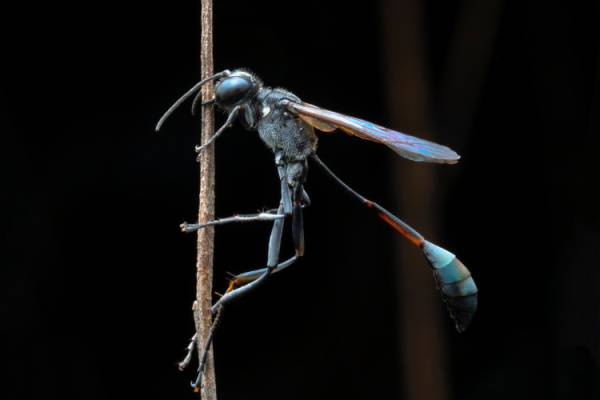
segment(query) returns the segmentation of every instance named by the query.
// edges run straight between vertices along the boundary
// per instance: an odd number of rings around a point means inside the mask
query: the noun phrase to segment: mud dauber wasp
[[[204,145],[195,147],[198,153],[214,142],[227,128],[237,121],[250,131],[257,131],[263,142],[273,151],[280,182],[281,199],[278,209],[251,215],[241,215],[220,219],[203,224],[182,224],[182,231],[193,232],[208,226],[234,222],[269,221],[273,223],[268,246],[268,258],[266,267],[233,276],[225,293],[210,309],[215,317],[198,371],[198,376],[193,386],[199,386],[207,354],[222,307],[260,285],[271,275],[288,267],[304,254],[304,236],[303,209],[311,204],[310,199],[303,186],[307,178],[308,160],[312,160],[346,191],[366,206],[376,212],[378,216],[422,251],[433,270],[434,279],[458,331],[462,332],[467,328],[477,308],[477,288],[468,269],[450,252],[428,241],[419,233],[380,205],[364,197],[347,185],[324,164],[316,154],[317,138],[315,131],[332,132],[338,129],[362,139],[384,144],[401,156],[413,161],[452,164],[459,160],[459,155],[448,147],[388,129],[364,120],[320,108],[302,101],[294,94],[284,89],[266,87],[257,76],[243,69],[237,69],[233,71],[225,70],[199,82],[173,104],[159,121],[156,127],[157,132],[169,115],[187,99],[196,94],[192,104],[192,113],[196,108],[200,99],[200,88],[205,84],[216,80],[215,98],[209,101],[228,113],[226,121]],[[293,243],[296,255],[280,263],[279,255],[284,223],[286,218],[291,218]],[[188,345],[188,354],[180,366],[184,367],[189,363],[196,337]]]

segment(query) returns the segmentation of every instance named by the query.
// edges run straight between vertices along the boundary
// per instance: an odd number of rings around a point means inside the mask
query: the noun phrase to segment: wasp
[[[185,101],[195,94],[192,106],[192,113],[199,101],[201,88],[204,84],[215,81],[215,97],[206,103],[213,103],[227,114],[226,121],[205,144],[195,147],[198,154],[208,147],[235,122],[239,122],[246,130],[257,132],[261,140],[272,150],[280,182],[280,202],[278,208],[256,214],[238,215],[201,224],[182,224],[182,231],[193,232],[208,226],[237,222],[270,221],[272,225],[268,246],[267,262],[265,267],[233,276],[225,293],[210,309],[215,317],[198,372],[198,377],[192,385],[195,389],[199,385],[206,357],[220,313],[223,307],[262,284],[270,275],[281,271],[293,264],[305,253],[303,211],[312,203],[304,187],[307,177],[309,160],[318,166],[349,194],[368,208],[416,247],[421,250],[432,269],[434,279],[457,330],[461,332],[467,328],[476,310],[478,290],[470,272],[453,253],[428,241],[413,228],[379,204],[364,197],[341,180],[316,154],[318,139],[315,131],[328,133],[338,130],[359,138],[386,145],[401,157],[414,161],[447,164],[457,163],[460,156],[448,147],[386,128],[364,120],[321,108],[303,101],[292,93],[284,89],[265,86],[260,78],[245,69],[225,70],[199,82],[173,104],[161,118],[156,127],[157,132],[169,116]],[[295,252],[291,258],[280,263],[280,248],[285,220],[291,220],[292,236]],[[189,362],[195,341],[196,335],[188,347],[188,354],[180,366],[185,366]]]

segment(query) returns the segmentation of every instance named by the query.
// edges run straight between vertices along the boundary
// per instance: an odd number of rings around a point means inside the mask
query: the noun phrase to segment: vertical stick
[[[194,309],[194,317],[198,340],[197,346],[199,357],[201,357],[210,329],[212,319],[211,314],[214,244],[214,227],[209,227],[198,231],[197,238],[197,258],[196,267],[197,271],[196,302]],[[200,154],[200,178],[199,209],[198,222],[203,223],[214,219],[214,191],[215,179],[214,146],[209,146]],[[201,44],[200,48],[201,80],[213,75],[212,0],[201,0]],[[203,384],[203,390],[201,394],[205,400],[217,400],[213,353],[210,348],[202,380]],[[202,106],[201,143],[206,143],[214,133],[214,110],[212,105]],[[214,97],[214,86],[212,82],[202,86],[202,100],[206,101]]]

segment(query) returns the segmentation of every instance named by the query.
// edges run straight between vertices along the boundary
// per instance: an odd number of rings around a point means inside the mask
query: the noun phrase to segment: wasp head
[[[225,108],[230,108],[248,101],[255,96],[262,84],[259,78],[252,74],[246,71],[237,69],[217,82],[215,90],[215,100],[218,105]]]

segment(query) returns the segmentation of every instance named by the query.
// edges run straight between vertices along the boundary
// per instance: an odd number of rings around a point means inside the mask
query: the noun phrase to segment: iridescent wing
[[[319,130],[326,132],[331,132],[338,128],[351,135],[374,142],[385,144],[402,157],[415,161],[452,164],[456,163],[461,156],[448,147],[386,128],[364,120],[323,109],[307,103],[298,103],[290,101],[285,101],[284,105],[293,113],[312,126]]]

